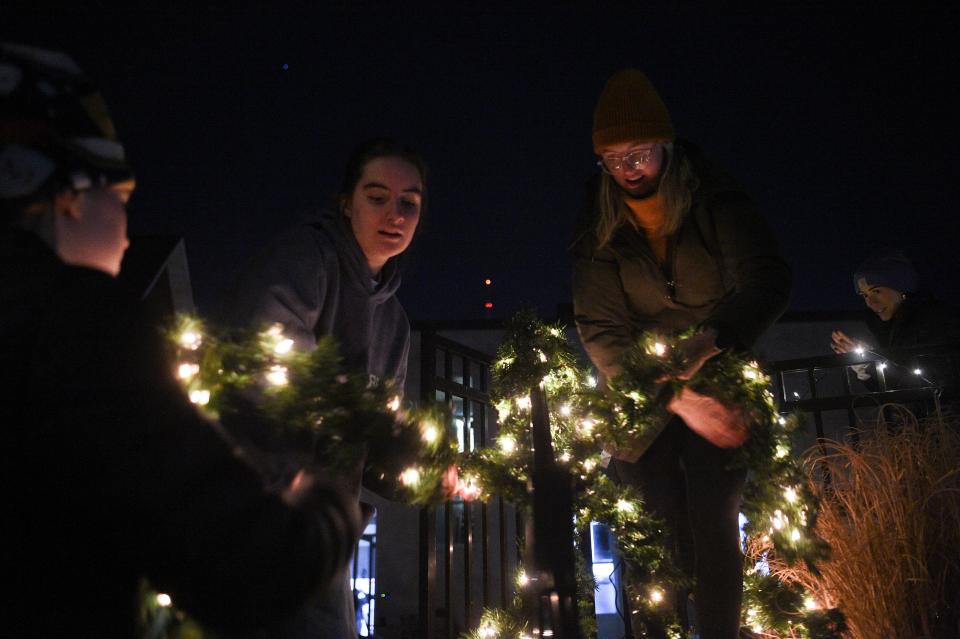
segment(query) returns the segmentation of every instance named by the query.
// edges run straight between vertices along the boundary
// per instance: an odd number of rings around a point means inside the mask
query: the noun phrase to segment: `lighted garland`
[[[390,381],[371,382],[368,376],[345,372],[333,338],[321,338],[312,352],[298,351],[277,324],[260,331],[225,333],[209,329],[198,317],[181,315],[167,333],[175,361],[174,374],[195,406],[209,418],[218,421],[227,433],[235,435],[238,429],[259,429],[268,439],[281,443],[284,454],[307,466],[317,464],[330,472],[353,467],[364,456],[363,485],[391,498],[413,504],[434,504],[446,500],[452,487],[448,470],[456,460],[456,445],[448,428],[449,414],[435,406],[417,409],[405,408]],[[140,599],[142,623],[150,636],[183,639],[213,638],[217,636],[180,611],[167,594],[154,592],[144,583]],[[247,452],[248,459],[256,465],[259,454]]]
[[[306,452],[313,462],[331,469],[353,466],[365,454],[364,485],[387,493],[391,498],[413,504],[435,504],[445,499],[443,484],[447,468],[455,461],[456,449],[447,425],[448,418],[436,405],[420,409],[404,408],[391,381],[370,381],[369,376],[345,372],[333,338],[323,336],[312,351],[298,351],[277,324],[256,332],[233,333],[228,336],[209,330],[196,317],[180,316],[170,334],[177,365],[176,374],[191,399],[208,417],[220,419],[224,424],[262,429],[292,450]]]
[[[495,445],[471,453],[461,463],[462,473],[470,478],[474,496],[484,499],[495,494],[509,498],[522,510],[531,508],[526,486],[532,466],[529,390],[541,384],[546,392],[556,461],[569,470],[576,481],[574,504],[579,534],[585,535],[590,521],[603,522],[616,533],[620,552],[629,572],[628,594],[635,628],[656,617],[672,636],[681,637],[682,628],[664,615],[664,592],[686,583],[665,549],[663,524],[643,511],[642,497],[631,488],[613,484],[599,469],[601,446],[630,447],[656,436],[671,414],[664,408],[671,394],[685,387],[743,409],[750,425],[750,437],[735,455],[734,465],[750,470],[743,506],[749,534],[763,536],[778,554],[789,561],[802,560],[813,566],[827,551],[826,544],[813,532],[817,505],[791,447],[790,436],[797,420],[778,415],[767,377],[756,363],[729,352],[710,360],[692,380],[682,381],[675,377],[685,366],[676,344],[685,336],[645,336],[623,359],[623,373],[609,384],[609,389],[596,389],[596,381],[579,363],[560,326],[547,326],[526,312],[512,320],[493,367],[493,397],[499,414],[500,432]],[[783,632],[788,628],[791,637],[837,638],[843,627],[840,611],[812,609],[812,597],[774,579],[760,580],[752,566],[745,580],[745,621],[756,630]],[[527,637],[521,610],[513,608],[509,611],[487,611],[469,639]]]

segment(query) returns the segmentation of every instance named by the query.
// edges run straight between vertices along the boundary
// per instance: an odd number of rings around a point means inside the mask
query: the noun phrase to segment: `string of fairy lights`
[[[487,500],[500,495],[528,514],[533,506],[528,484],[533,470],[530,390],[541,387],[546,395],[556,462],[569,473],[573,486],[576,539],[587,539],[591,521],[605,524],[616,536],[619,555],[626,568],[628,609],[635,630],[655,620],[673,637],[682,637],[683,630],[670,613],[666,593],[691,586],[666,549],[664,524],[645,511],[642,496],[634,488],[615,484],[604,474],[604,451],[626,449],[653,438],[671,416],[663,399],[686,388],[741,408],[750,427],[747,442],[738,449],[733,463],[749,470],[743,509],[746,534],[760,537],[779,558],[813,565],[826,556],[827,546],[814,532],[817,504],[789,440],[797,420],[779,416],[767,377],[757,363],[730,353],[711,359],[691,381],[676,378],[684,364],[677,344],[684,336],[647,335],[623,358],[623,372],[603,389],[577,358],[561,326],[544,324],[531,314],[522,312],[510,323],[493,366],[492,398],[499,416],[499,431],[492,445],[457,454],[449,412],[442,407],[406,407],[390,383],[344,372],[332,338],[322,338],[313,351],[299,351],[276,324],[256,333],[216,334],[195,317],[180,317],[169,337],[175,353],[175,374],[199,410],[228,427],[237,412],[255,410],[262,427],[274,430],[293,446],[310,446],[319,467],[351,466],[365,452],[364,484],[393,499],[419,505],[438,504],[457,496],[465,500]],[[750,566],[745,575],[744,621],[755,631],[816,639],[839,637],[843,617],[834,609],[822,609],[811,594],[766,574],[762,566]],[[507,609],[485,610],[477,627],[464,636],[469,639],[532,639],[534,627],[524,616],[519,595],[529,582],[521,567],[516,577],[516,597]],[[593,577],[581,560],[578,579],[583,627],[592,628]]]

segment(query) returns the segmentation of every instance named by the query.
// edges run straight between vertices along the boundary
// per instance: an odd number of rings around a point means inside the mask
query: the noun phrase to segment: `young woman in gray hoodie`
[[[410,337],[409,321],[395,294],[402,281],[398,257],[409,247],[426,204],[426,168],[422,159],[411,149],[385,138],[366,143],[356,150],[347,163],[335,210],[292,228],[278,237],[254,260],[229,304],[233,310],[230,320],[249,327],[280,323],[299,349],[314,349],[318,338],[328,334],[335,339],[346,369],[380,379],[392,379],[401,393],[405,379]],[[335,639],[356,637],[352,595],[348,586],[328,595],[315,606],[271,631],[271,637],[297,638],[320,637]],[[296,468],[280,466],[276,480],[285,482]],[[359,499],[360,474],[348,483],[355,499]]]

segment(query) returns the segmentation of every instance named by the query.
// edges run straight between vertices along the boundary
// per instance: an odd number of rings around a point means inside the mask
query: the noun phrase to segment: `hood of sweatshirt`
[[[370,269],[365,256],[355,237],[347,217],[338,212],[324,211],[315,223],[316,228],[322,232],[336,248],[341,260],[341,266],[347,270],[351,283],[366,291],[374,304],[383,303],[395,293],[401,284],[400,256],[390,258],[381,270],[379,276],[375,278]]]

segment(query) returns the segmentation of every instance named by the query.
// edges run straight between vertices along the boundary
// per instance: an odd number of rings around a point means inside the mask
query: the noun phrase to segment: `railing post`
[[[573,534],[572,477],[555,463],[549,427],[549,416],[545,392],[539,387],[531,390],[532,435],[534,450],[534,460],[532,476],[533,506],[532,521],[528,527],[532,533],[527,535],[526,562],[534,576],[526,604],[529,611],[533,613],[541,637],[551,630],[553,636],[565,639],[580,639],[577,605]]]

